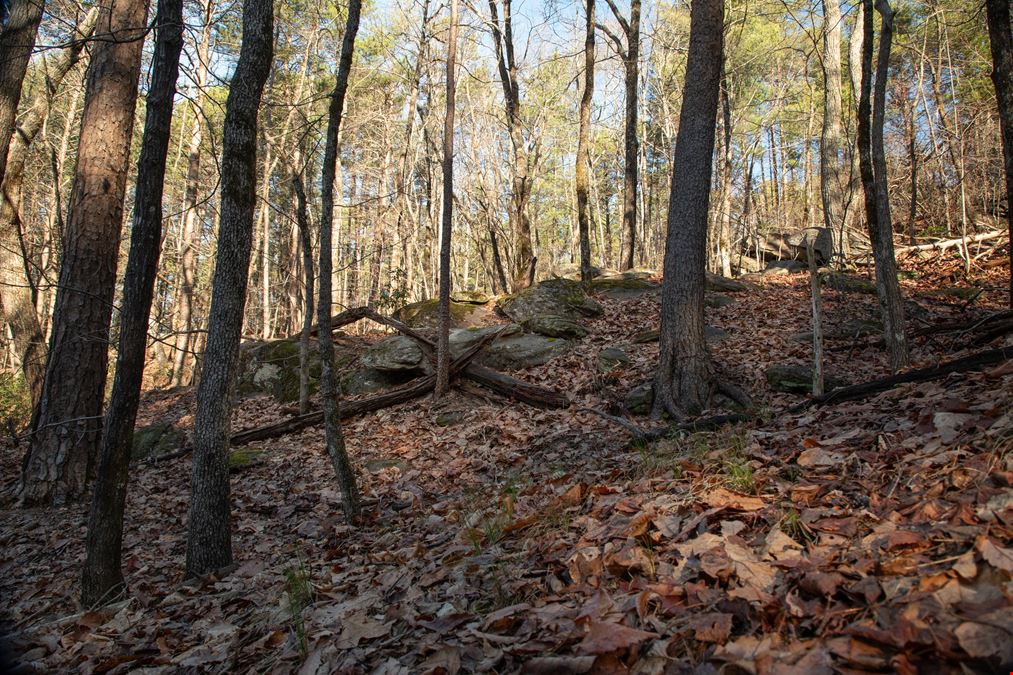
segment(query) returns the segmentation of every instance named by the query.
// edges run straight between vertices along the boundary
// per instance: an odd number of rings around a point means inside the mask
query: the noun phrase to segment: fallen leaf
[[[577,646],[577,651],[584,654],[609,654],[637,646],[647,640],[657,638],[658,634],[651,632],[639,630],[620,624],[596,622],[591,624],[588,632]]]

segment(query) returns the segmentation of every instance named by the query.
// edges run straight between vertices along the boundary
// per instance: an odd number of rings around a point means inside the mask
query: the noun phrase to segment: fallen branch
[[[955,246],[965,246],[969,244],[981,242],[999,238],[1005,236],[1005,232],[1000,230],[957,238],[937,241],[932,243],[901,247],[896,250],[896,255],[927,250],[936,250],[943,252]]]
[[[866,398],[904,384],[936,380],[952,373],[977,371],[1013,358],[1013,346],[1005,348],[985,351],[972,354],[962,358],[851,386],[837,388],[822,396],[812,398],[790,408],[788,412],[799,412],[813,406],[822,406]]]
[[[415,380],[407,385],[370,397],[361,399],[342,401],[339,410],[340,420],[392,406],[423,396],[435,388],[436,375],[432,374]],[[319,424],[323,421],[323,411],[317,410],[276,423],[236,433],[231,436],[230,443],[234,446],[243,445],[256,441],[279,437]],[[450,375],[455,377],[483,349],[498,336],[498,331],[485,336],[450,364]]]
[[[578,411],[592,413],[627,430],[634,436],[635,440],[656,440],[681,431],[692,433],[715,430],[723,426],[752,420],[754,416],[743,414],[727,414],[697,419],[689,422],[672,424],[649,429],[644,429],[626,418],[609,414],[599,409],[585,407]]]

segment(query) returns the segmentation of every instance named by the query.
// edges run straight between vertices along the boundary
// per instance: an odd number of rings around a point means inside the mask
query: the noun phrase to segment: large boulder
[[[153,458],[175,451],[183,444],[185,439],[183,431],[177,428],[171,423],[158,423],[147,426],[135,428],[131,450],[131,459],[135,460]]]
[[[544,364],[556,357],[568,352],[573,346],[572,342],[564,339],[525,333],[518,333],[513,335],[498,338],[477,357],[475,361],[498,370],[510,371]]]
[[[566,279],[550,279],[511,295],[505,296],[497,302],[497,310],[515,322],[520,323],[538,316],[559,316],[574,320],[583,317],[598,316],[602,311],[602,306],[588,297],[580,283]]]
[[[654,398],[653,386],[653,382],[649,380],[633,388],[624,398],[623,405],[629,412],[640,415],[644,415],[650,413]]]
[[[419,329],[428,329],[437,328],[439,324],[439,299],[431,299],[409,304],[394,311],[393,317],[411,327]],[[483,303],[476,302],[478,296],[470,296],[476,299],[466,299],[462,301],[452,299],[450,303],[451,326],[457,328],[480,325],[487,313]],[[459,298],[466,298],[462,294]]]
[[[294,338],[274,341],[245,343],[241,349],[237,390],[239,395],[243,397],[262,393],[271,395],[280,402],[291,402],[299,399],[299,341]],[[311,393],[317,390],[320,371],[318,351],[312,343],[309,352],[309,372]],[[335,361],[339,367],[350,363],[355,357],[354,353],[343,349],[335,349]]]
[[[583,338],[588,334],[588,330],[577,322],[562,316],[542,315],[529,318],[522,323],[523,327],[530,332],[549,337],[576,339]]]
[[[829,272],[820,275],[822,283],[827,287],[834,290],[845,293],[876,294],[876,287],[874,283],[862,277],[841,272]]]
[[[405,336],[397,335],[385,339],[370,347],[360,359],[360,364],[364,367],[386,372],[414,371],[419,369],[423,363],[424,357],[421,347],[413,340]]]
[[[497,325],[479,328],[477,327],[451,330],[449,337],[449,346],[452,357],[457,358],[466,351],[489,334],[500,332],[500,339],[521,334],[521,327],[515,324]]]

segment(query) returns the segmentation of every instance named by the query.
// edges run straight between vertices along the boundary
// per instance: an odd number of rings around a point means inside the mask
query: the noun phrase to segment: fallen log
[[[362,414],[382,409],[423,396],[435,388],[436,375],[432,374],[415,380],[407,385],[367,398],[342,401],[339,407],[339,416],[342,420]],[[323,421],[323,413],[320,409],[275,423],[236,433],[230,437],[230,445],[237,446],[286,435],[319,424]],[[457,375],[483,349],[498,336],[498,332],[487,335],[458,358],[452,361],[449,368],[451,377]]]
[[[932,250],[943,252],[950,248],[957,246],[965,246],[969,244],[992,240],[1005,236],[1006,232],[998,230],[964,237],[936,241],[931,243],[909,246],[899,247],[896,251],[896,255],[921,251]]]
[[[1013,346],[974,353],[965,357],[923,368],[912,370],[884,378],[850,386],[837,388],[822,396],[811,398],[790,408],[789,412],[799,412],[810,407],[829,405],[866,398],[883,392],[900,385],[935,380],[953,373],[979,371],[987,367],[998,364],[1013,358]]]
[[[551,389],[531,384],[492,369],[475,364],[470,364],[460,373],[466,378],[496,393],[533,407],[550,408],[566,408],[569,404],[568,398],[563,394]],[[332,317],[331,324],[332,330],[337,330],[346,325],[365,319],[387,326],[418,342],[431,358],[435,358],[436,343],[433,339],[398,320],[381,314],[368,307],[359,307],[346,310]],[[312,329],[311,334],[318,335],[319,324]]]

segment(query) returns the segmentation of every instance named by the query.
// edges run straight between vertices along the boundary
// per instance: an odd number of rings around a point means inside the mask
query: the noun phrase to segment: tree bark
[[[842,72],[841,61],[841,26],[842,20],[839,0],[822,0],[824,17],[823,40],[824,104],[820,151],[820,186],[823,209],[824,226],[832,232],[839,232],[843,221],[843,199],[840,169],[841,163]]]
[[[299,368],[300,379],[299,384],[299,408],[301,415],[309,411],[309,342],[313,324],[314,292],[314,268],[312,242],[306,196],[302,178],[302,167],[293,170],[291,181],[297,204],[297,224],[303,259],[304,291],[304,306],[299,355],[300,359]]]
[[[872,73],[873,33],[873,0],[864,0],[861,98],[859,105],[858,128],[858,140],[868,228],[874,255],[878,292],[884,324],[884,335],[890,356],[891,367],[894,372],[909,365],[909,356],[905,330],[903,302],[897,277],[887,180],[887,171],[883,138],[889,56],[891,46],[893,13],[887,0],[876,0],[876,10],[881,14],[882,22],[874,97],[870,97]]]
[[[319,296],[317,308],[318,323],[321,327],[330,325],[332,301],[332,248],[334,185],[338,156],[338,141],[346,92],[354,53],[354,44],[359,25],[361,0],[350,0],[334,88],[330,97],[322,171],[322,213],[319,229]],[[332,340],[318,338],[317,342],[320,355],[320,397],[324,418],[327,450],[343,496],[342,508],[350,524],[358,518],[360,508],[355,472],[348,457],[340,424],[339,396],[340,386],[335,370]]]
[[[586,283],[591,280],[590,210],[589,203],[589,141],[594,83],[595,57],[595,0],[586,0],[585,8],[584,82],[579,109],[579,125],[575,172],[575,180],[581,280]]]
[[[78,145],[78,158],[66,228],[44,384],[33,422],[33,437],[23,468],[18,500],[24,504],[61,504],[82,496],[93,471],[101,434],[101,416],[106,380],[110,320],[115,289],[124,196],[130,161],[130,147],[147,10],[147,0],[122,0],[104,4],[98,30],[118,38],[95,44],[88,72],[87,90]]]
[[[535,263],[528,209],[531,191],[531,183],[528,173],[528,155],[524,139],[520,109],[520,91],[514,50],[511,0],[500,0],[503,5],[503,22],[501,27],[496,0],[489,0],[492,33],[497,61],[497,67],[504,95],[508,128],[513,154],[513,161],[511,165],[511,194],[509,214],[514,241],[514,253],[511,288],[515,292],[527,287],[534,275]]]
[[[223,132],[221,203],[217,253],[208,326],[207,342],[198,392],[194,432],[194,453],[190,504],[187,528],[186,577],[199,576],[230,565],[233,561],[230,520],[230,493],[227,456],[230,420],[249,272],[257,185],[257,127],[260,102],[273,59],[273,0],[244,0],[242,41],[239,60],[229,88]]]
[[[1008,0],[986,0],[987,19],[993,64],[992,78],[997,98],[1003,150],[1003,158],[1007,203],[1007,216],[1010,239],[1010,252],[1011,260],[1009,286],[1009,306],[1013,309],[1013,39],[1011,39],[1011,27],[1010,6]]]
[[[697,0],[692,3],[687,73],[673,164],[662,292],[659,361],[655,382],[655,400],[652,415],[659,418],[664,409],[677,417],[698,412],[706,406],[711,391],[713,375],[704,335],[704,307],[706,238],[716,120],[723,46],[724,0]]]
[[[439,293],[439,330],[437,348],[437,365],[434,398],[441,398],[449,389],[450,350],[449,346],[451,277],[451,244],[453,217],[454,125],[456,90],[455,74],[458,26],[458,0],[451,0],[447,58],[446,63],[446,108],[443,144],[443,197],[440,244]]]
[[[86,39],[92,34],[99,16],[99,8],[92,8],[75,30],[67,46],[43,61],[42,67],[46,75],[46,85],[35,94],[15,133],[10,139],[6,170],[0,188],[0,299],[4,313],[4,319],[10,329],[16,353],[32,397],[33,406],[38,404],[45,373],[45,341],[34,298],[36,291],[28,274],[19,235],[21,231],[20,206],[26,161],[33,143],[49,117],[55,97],[65,78],[81,60]]]
[[[182,43],[183,19],[183,0],[159,0],[155,23],[156,34],[153,61],[153,73],[146,101],[146,115],[136,185],[134,219],[121,301],[119,347],[112,393],[106,414],[100,463],[88,523],[85,561],[82,578],[82,606],[89,607],[107,603],[122,593],[124,584],[121,566],[123,519],[133,435],[144,370],[148,323],[159,259],[162,229],[162,203],[167,155],[172,129],[172,114]]]
[[[0,32],[0,182],[5,177],[8,158],[8,145],[16,127],[16,118],[26,72],[35,44],[37,31],[45,9],[45,0],[12,0],[8,6],[9,10],[6,24]]]

